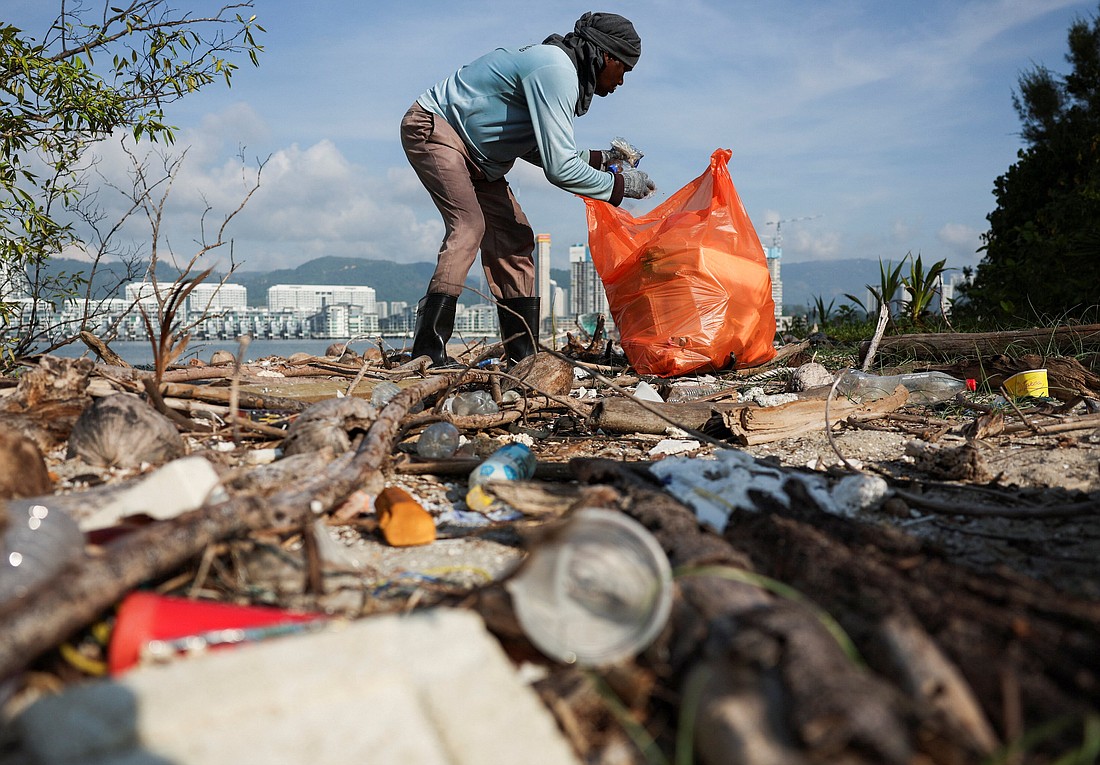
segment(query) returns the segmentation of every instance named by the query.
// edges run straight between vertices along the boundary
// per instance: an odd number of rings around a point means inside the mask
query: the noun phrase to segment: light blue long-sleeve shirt
[[[554,185],[579,195],[606,201],[612,197],[614,177],[589,165],[576,147],[573,128],[574,110],[579,94],[579,81],[576,69],[567,54],[556,45],[537,44],[518,49],[496,49],[462,68],[430,89],[416,100],[422,107],[446,119],[462,138],[475,162],[490,180],[501,178],[510,170],[516,159],[522,158],[542,167],[546,178]]]

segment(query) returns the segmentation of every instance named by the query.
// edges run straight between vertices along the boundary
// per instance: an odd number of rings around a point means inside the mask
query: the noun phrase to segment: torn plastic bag
[[[638,373],[664,377],[734,367],[752,367],[769,361],[775,354],[773,343],[776,328],[770,276],[763,248],[733,184],[727,166],[732,152],[723,148],[713,152],[708,170],[646,215],[637,218],[605,202],[586,199],[591,257],[602,280],[625,355]]]

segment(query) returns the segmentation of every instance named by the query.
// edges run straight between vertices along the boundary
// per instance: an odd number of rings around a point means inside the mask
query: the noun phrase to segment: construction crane
[[[767,221],[765,226],[775,226],[775,233],[772,239],[772,248],[778,248],[782,245],[781,224],[785,223],[812,220],[824,217],[820,214],[817,215],[801,217],[792,219],[785,219],[774,221]]]

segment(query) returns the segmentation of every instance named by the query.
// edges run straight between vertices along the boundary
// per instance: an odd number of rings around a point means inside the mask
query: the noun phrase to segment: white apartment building
[[[320,312],[325,306],[334,305],[359,306],[364,313],[377,315],[376,302],[376,293],[375,288],[364,286],[316,285],[274,285],[268,289],[267,298],[268,310],[272,312],[289,311],[312,314]]]
[[[321,336],[336,338],[354,337],[364,335],[379,335],[379,322],[377,314],[368,313],[358,306],[346,304],[333,304],[326,306],[316,315],[311,320],[313,330]]]
[[[172,283],[158,283],[155,287],[152,282],[142,282],[127,283],[124,288],[124,297],[128,305],[141,306],[148,310],[156,311],[158,307],[157,294],[163,300],[167,300],[171,293]]]
[[[454,331],[456,335],[478,336],[483,335],[495,335],[498,331],[498,319],[496,307],[492,304],[481,304],[467,307],[459,305],[456,314]]]
[[[190,293],[188,297],[188,311],[201,313],[205,312],[242,311],[248,307],[247,290],[243,285],[227,283],[223,284],[213,283],[199,283]]]

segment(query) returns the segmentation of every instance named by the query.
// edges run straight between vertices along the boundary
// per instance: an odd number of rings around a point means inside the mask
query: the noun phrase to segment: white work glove
[[[628,168],[621,171],[621,175],[624,182],[624,196],[635,199],[643,199],[655,192],[656,188],[655,184],[645,172],[632,168]]]

